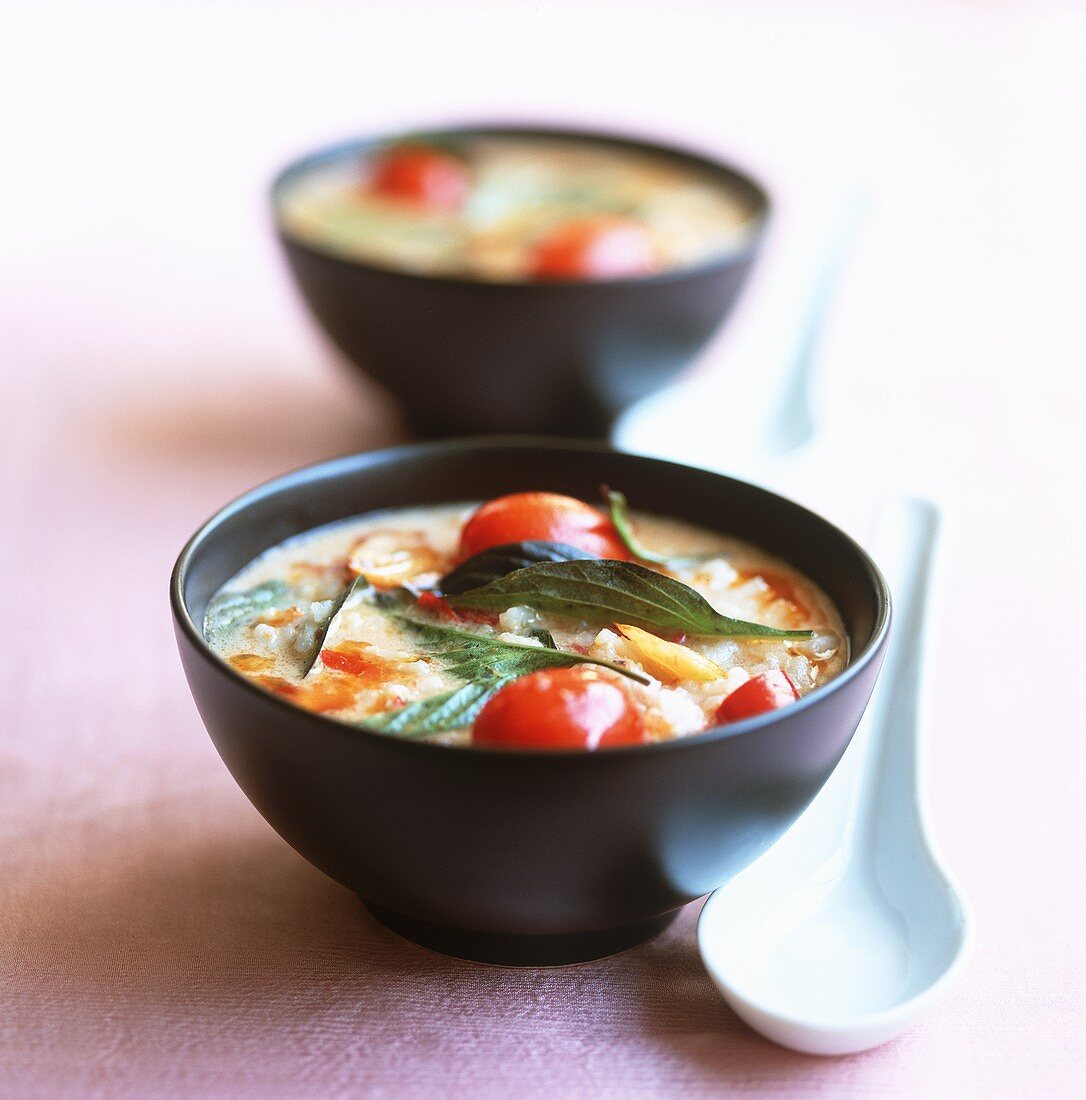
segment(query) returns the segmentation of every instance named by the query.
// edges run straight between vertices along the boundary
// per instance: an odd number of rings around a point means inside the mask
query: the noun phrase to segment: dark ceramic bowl
[[[575,442],[497,439],[416,445],[325,462],[276,479],[221,510],[194,535],[176,562],[171,591],[180,654],[198,709],[225,764],[262,815],[300,854],[362,898],[380,920],[415,941],[464,958],[524,965],[563,963],[601,956],[635,944],[665,926],[681,906],[724,883],[780,837],[822,786],[848,744],[871,694],[889,631],[889,595],[877,569],[856,543],[824,519],[761,488],[700,470]],[[639,507],[744,537],[789,560],[819,583],[838,606],[850,634],[853,659],[842,675],[781,711],[671,742],[590,752],[553,752],[444,747],[364,731],[309,712],[255,686],[211,652],[199,629],[210,596],[258,553],[314,526],[380,508],[481,499],[532,487],[592,499],[602,481],[625,489]]]
[[[557,137],[652,153],[708,172],[752,204],[757,228],[750,243],[739,251],[695,267],[648,277],[609,281],[554,283],[498,283],[414,274],[336,256],[278,229],[291,271],[311,311],[331,339],[355,366],[384,385],[400,400],[414,428],[422,434],[466,434],[495,431],[552,432],[602,437],[625,406],[662,386],[692,360],[726,316],[754,260],[769,203],[759,184],[722,163],[668,146],[588,131],[515,127],[477,127],[434,132],[434,137],[511,136]],[[387,136],[356,141],[310,155],[288,166],[273,183],[273,209],[285,187],[318,164],[362,154],[391,140]]]

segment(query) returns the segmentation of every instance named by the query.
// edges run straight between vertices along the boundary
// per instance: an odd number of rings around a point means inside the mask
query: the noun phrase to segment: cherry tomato
[[[496,498],[482,505],[467,521],[461,533],[459,557],[463,560],[489,548],[515,542],[533,540],[565,543],[604,558],[628,560],[629,556],[612,523],[595,509],[575,498],[548,492],[523,492]]]
[[[423,145],[404,145],[387,150],[379,157],[374,166],[369,188],[372,193],[436,211],[454,212],[462,205],[470,190],[471,178],[468,167],[455,156]]]
[[[571,280],[619,278],[650,274],[656,267],[652,239],[646,227],[633,219],[602,215],[565,221],[554,226],[535,243],[530,260],[530,270],[533,277],[543,280]]]
[[[539,671],[511,682],[488,701],[476,719],[471,737],[475,744],[515,748],[592,750],[603,747],[643,743],[646,732],[641,717],[625,690],[594,669],[582,666]]]
[[[770,670],[753,677],[724,699],[717,711],[716,719],[721,722],[734,722],[779,708],[799,698],[797,690],[787,675],[781,670]]]

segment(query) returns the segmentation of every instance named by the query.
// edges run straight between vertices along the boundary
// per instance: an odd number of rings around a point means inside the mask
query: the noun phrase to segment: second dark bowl
[[[762,489],[712,473],[588,445],[538,440],[493,440],[419,445],[332,461],[279,478],[222,510],[199,530],[179,557],[171,590],[180,653],[196,703],[220,754],[242,789],[272,826],[307,859],[363,898],[377,917],[414,940],[469,958],[523,964],[567,962],[603,955],[637,943],[666,924],[683,904],[721,885],[779,838],[823,785],[847,745],[872,692],[889,629],[889,595],[868,555],[823,518]],[[840,610],[852,643],[852,661],[840,676],[782,710],[670,742],[589,752],[508,751],[427,744],[358,729],[297,707],[249,682],[211,651],[199,629],[211,595],[259,552],[315,526],[379,508],[483,499],[525,488],[549,489],[591,499],[602,481],[626,489],[640,508],[746,538],[789,560],[822,586]]]
[[[722,163],[673,147],[592,131],[511,127],[479,127],[434,131],[437,137],[524,136],[575,140],[652,153],[708,172],[752,204],[757,228],[748,246],[700,266],[653,276],[611,281],[556,283],[499,283],[413,274],[333,255],[279,230],[290,269],[313,315],[349,361],[398,397],[415,430],[423,434],[470,434],[495,431],[544,432],[603,437],[618,414],[631,403],[664,385],[693,359],[727,315],[747,275],[761,240],[769,200],[757,182]],[[390,140],[382,137],[352,142],[306,156],[287,167],[273,184],[273,207],[284,187],[320,163],[366,152]]]

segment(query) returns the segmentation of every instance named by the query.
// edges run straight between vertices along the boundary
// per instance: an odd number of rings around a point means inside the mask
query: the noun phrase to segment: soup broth
[[[588,141],[503,136],[479,137],[438,145],[409,141],[364,155],[352,154],[317,164],[289,182],[278,198],[279,222],[289,235],[332,254],[416,273],[503,282],[634,277],[690,267],[739,251],[750,242],[757,216],[752,201],[709,171],[661,155]]]
[[[799,698],[836,676],[848,662],[848,641],[840,616],[825,593],[793,567],[750,544],[674,520],[639,513],[632,518],[639,542],[670,558],[666,564],[608,561],[597,554],[615,530],[603,516],[574,501],[598,527],[575,526],[581,515],[571,508],[562,537],[589,547],[582,559],[551,565],[550,575],[608,574],[619,584],[666,584],[704,599],[711,614],[788,632],[793,636],[723,636],[653,626],[651,619],[639,627],[598,608],[555,611],[544,596],[493,602],[479,586],[454,585],[451,571],[466,558],[492,570],[495,550],[466,554],[469,540],[503,538],[477,504],[409,508],[366,515],[310,531],[264,553],[225,585],[209,605],[204,632],[214,650],[243,676],[300,706],[355,725],[387,723],[410,708],[482,681],[479,669],[449,656],[481,649],[503,668],[530,668],[536,659],[554,666],[573,661],[622,691],[647,742],[689,736],[725,720],[726,701],[745,685],[751,697],[756,683],[788,683]],[[406,731],[409,735],[448,744],[472,744],[472,722],[459,726]],[[564,546],[564,540],[513,543],[516,547]],[[531,592],[532,566],[517,574]]]

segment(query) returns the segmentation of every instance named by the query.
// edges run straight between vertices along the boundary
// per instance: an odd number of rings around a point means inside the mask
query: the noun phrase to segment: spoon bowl
[[[972,922],[964,900],[932,847],[923,792],[921,688],[924,629],[939,516],[931,502],[903,499],[884,523],[880,558],[891,579],[896,620],[880,686],[854,740],[825,788],[778,845],[712,896],[703,909],[697,936],[703,961],[726,1002],[753,1028],[786,1047],[813,1054],[845,1054],[869,1048],[895,1037],[940,997],[966,964],[972,943]]]

